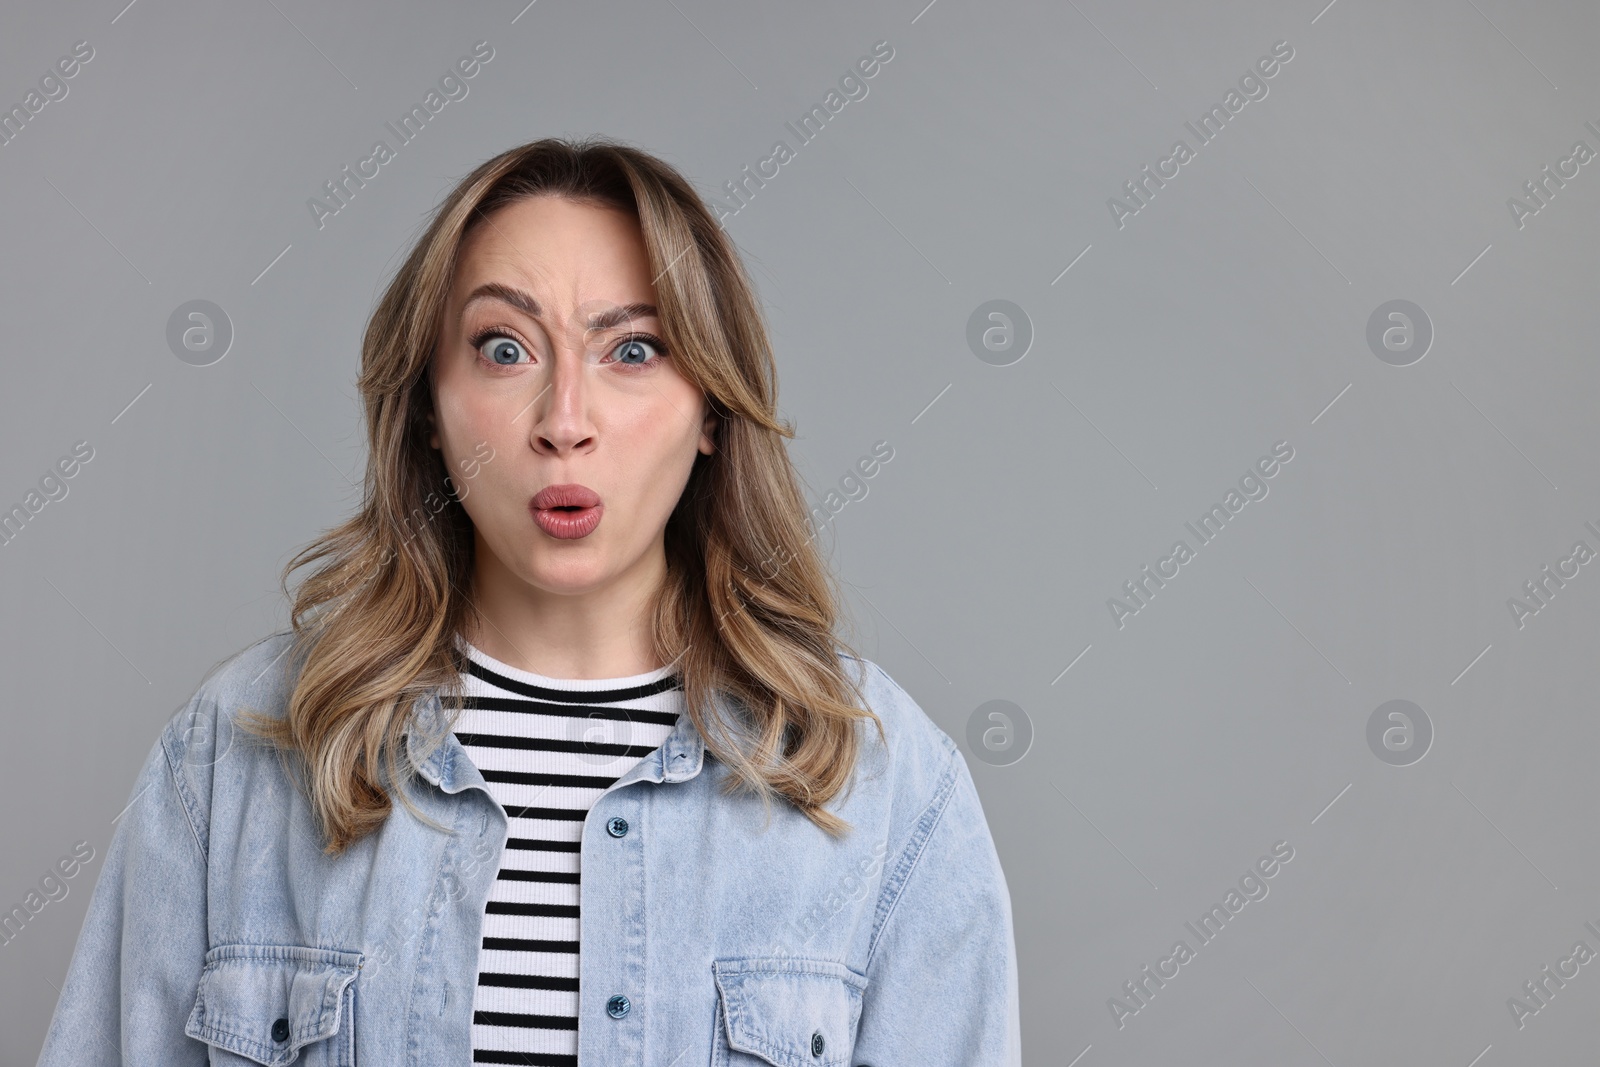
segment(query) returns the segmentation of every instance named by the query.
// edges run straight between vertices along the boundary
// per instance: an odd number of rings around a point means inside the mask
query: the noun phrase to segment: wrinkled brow
[[[463,305],[462,314],[476,301],[487,299],[499,300],[534,318],[542,314],[542,307],[530,293],[502,283],[492,282],[480,286],[471,293]],[[588,317],[587,326],[592,329],[605,329],[640,318],[659,315],[658,308],[652,304],[636,302],[592,313]]]

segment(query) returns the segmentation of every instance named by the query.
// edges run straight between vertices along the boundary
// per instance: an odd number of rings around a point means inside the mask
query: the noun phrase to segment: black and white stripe
[[[473,1062],[551,1067],[576,1067],[579,942],[580,838],[586,814],[603,791],[667,739],[683,710],[681,682],[672,665],[632,677],[594,680],[555,679],[518,670],[463,642],[470,662],[462,678],[464,705],[454,732],[510,818],[509,835],[497,879],[486,906],[472,1029]]]

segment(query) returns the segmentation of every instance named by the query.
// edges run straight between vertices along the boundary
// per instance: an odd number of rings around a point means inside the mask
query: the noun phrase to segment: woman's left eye
[[[665,345],[656,338],[648,336],[637,336],[624,339],[613,351],[618,362],[631,366],[647,366],[660,360],[665,354]],[[653,352],[657,358],[654,360],[649,359]]]

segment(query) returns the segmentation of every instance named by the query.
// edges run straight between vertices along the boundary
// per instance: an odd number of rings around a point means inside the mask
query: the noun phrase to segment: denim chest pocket
[[[715,959],[713,969],[718,995],[717,1021],[712,1046],[712,1067],[754,1067],[765,1063],[778,1067],[849,1067],[867,979],[838,962],[790,957]]]
[[[211,949],[205,957],[194,1006],[185,1026],[185,1034],[209,1045],[209,1063],[237,1066],[257,1064],[279,1067],[296,1062],[307,1067],[355,1067],[354,999],[355,980],[364,957],[358,952],[283,945],[224,945]]]

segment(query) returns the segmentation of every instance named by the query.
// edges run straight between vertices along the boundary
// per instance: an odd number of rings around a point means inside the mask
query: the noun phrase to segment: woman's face
[[[433,447],[438,447],[476,530],[479,575],[521,582],[548,593],[579,594],[628,577],[645,582],[664,568],[663,532],[686,484],[697,453],[712,453],[715,418],[701,390],[680,374],[665,348],[652,278],[638,222],[626,212],[540,195],[502,208],[478,222],[461,247],[433,365]],[[568,499],[539,494],[559,485],[583,487]]]

